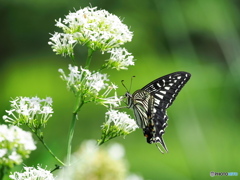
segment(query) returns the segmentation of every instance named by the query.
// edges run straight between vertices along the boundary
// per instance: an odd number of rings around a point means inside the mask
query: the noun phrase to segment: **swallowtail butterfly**
[[[143,129],[143,133],[147,140],[149,144],[155,143],[159,150],[163,153],[163,152],[160,148],[157,143],[160,143],[167,153],[168,151],[163,139],[162,135],[163,135],[167,126],[167,122],[168,118],[166,111],[167,108],[171,106],[176,97],[182,88],[187,82],[190,79],[191,75],[190,73],[179,71],[181,72],[176,72],[166,75],[155,80],[151,82],[145,86],[141,89],[136,91],[131,95],[128,91],[125,95],[127,98],[127,103],[128,107],[133,109],[136,120],[137,125]]]

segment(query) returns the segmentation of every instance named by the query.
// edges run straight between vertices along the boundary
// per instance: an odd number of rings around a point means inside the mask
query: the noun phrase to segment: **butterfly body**
[[[190,79],[191,75],[190,73],[179,71],[181,72],[176,72],[166,75],[155,80],[151,82],[139,90],[135,91],[132,95],[128,92],[124,95],[127,97],[127,101],[128,107],[133,109],[136,120],[138,126],[143,129],[143,133],[146,138],[148,143],[152,144],[153,143],[160,143],[167,152],[167,148],[162,137],[164,133],[167,126],[167,122],[168,118],[166,111],[167,108],[170,107],[179,92],[189,79]],[[157,146],[161,152],[162,152],[159,146]]]

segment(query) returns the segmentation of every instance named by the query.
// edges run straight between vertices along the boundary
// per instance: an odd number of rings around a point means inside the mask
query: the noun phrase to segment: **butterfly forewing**
[[[160,143],[167,152],[167,148],[162,137],[164,133],[167,126],[167,122],[168,118],[166,111],[167,108],[171,105],[182,88],[191,77],[190,73],[184,72],[176,72],[164,76],[157,79],[151,82],[145,86],[140,90],[135,91],[132,96],[128,93],[125,94],[128,98],[128,102],[132,102],[128,106],[133,109],[137,124],[143,129],[144,136],[147,138],[147,143]],[[158,147],[161,152],[163,151]]]
[[[155,101],[155,105],[156,105],[167,108],[172,104],[176,97],[179,92],[186,83],[190,78],[191,77],[190,73],[179,71],[181,72],[177,72],[166,75],[155,80],[143,87],[142,90],[149,92],[150,94],[154,96],[156,103]]]

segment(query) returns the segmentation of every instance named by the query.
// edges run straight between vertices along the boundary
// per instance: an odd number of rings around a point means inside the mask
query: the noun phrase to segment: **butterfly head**
[[[128,92],[126,92],[125,95],[126,98],[132,98],[132,94],[131,94]]]
[[[135,76],[132,76],[130,86],[130,88],[128,89],[123,82],[125,81],[123,80],[121,81],[122,85],[123,85],[127,92],[125,94],[125,98],[127,98],[127,100],[126,104],[127,104],[129,108],[131,108],[133,104],[132,98],[132,94],[130,94],[131,87],[132,85],[132,81]]]
[[[128,92],[125,93],[125,98],[127,98],[127,100],[126,104],[127,104],[129,108],[131,108],[133,104],[132,98],[132,94],[131,94]]]

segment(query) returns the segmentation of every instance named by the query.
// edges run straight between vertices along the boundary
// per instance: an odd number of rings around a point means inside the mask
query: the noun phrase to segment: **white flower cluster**
[[[119,144],[115,143],[116,144],[111,145],[107,148],[99,148],[94,140],[87,140],[82,143],[78,151],[72,155],[73,163],[72,161],[72,166],[64,168],[64,170],[59,173],[56,179],[59,180],[65,180],[82,179],[86,180],[95,179],[115,179],[113,180],[125,179],[127,168],[124,160],[125,150],[123,146]]]
[[[74,57],[74,48],[77,43],[81,44],[86,46],[93,51],[99,50],[103,53],[105,52],[110,53],[110,58],[105,65],[105,67],[119,70],[126,69],[130,65],[134,65],[133,56],[124,48],[120,48],[120,46],[132,40],[133,33],[129,30],[127,26],[115,15],[111,14],[105,10],[97,10],[97,7],[86,7],[75,12],[71,12],[62,20],[61,18],[56,21],[56,26],[62,29],[63,33],[55,32],[48,43],[52,48],[55,53],[60,55]]]
[[[19,164],[22,162],[23,158],[27,158],[31,152],[32,151],[36,149],[36,147],[34,141],[30,132],[27,132],[21,129],[16,126],[14,126],[0,125],[0,166],[3,165],[12,168],[14,165]]]
[[[120,70],[124,70],[128,69],[127,67],[131,65],[134,65],[133,57],[131,53],[130,53],[124,48],[114,48],[110,50],[109,49],[108,53],[111,53],[110,59],[106,60],[108,61],[107,66],[112,67],[110,68]]]
[[[49,96],[45,99],[41,99],[37,97],[31,97],[33,98],[25,97],[17,97],[17,98],[11,101],[11,110],[6,110],[8,116],[4,114],[3,119],[7,122],[16,125],[26,124],[34,128],[38,128],[45,125],[50,117],[52,116],[53,110],[51,106],[52,106],[52,100]]]
[[[54,180],[53,174],[49,171],[42,168],[38,166],[37,168],[31,167],[24,167],[24,172],[20,173],[21,172],[15,172],[11,175],[9,177],[13,180]]]
[[[122,45],[127,42],[131,41],[133,35],[131,31],[129,31],[128,27],[124,24],[122,22],[116,15],[111,14],[105,10],[97,10],[97,7],[86,7],[75,12],[70,12],[62,21],[61,17],[56,23],[56,26],[62,29],[64,33],[55,32],[50,39],[49,45],[51,45],[53,49],[57,54],[68,55],[72,56],[73,54],[72,48],[76,42],[81,43],[79,44],[85,45],[93,50],[100,50],[103,52],[115,47]],[[65,45],[65,42],[69,42],[70,47]],[[67,48],[69,48],[72,50],[62,50]]]
[[[92,72],[87,69],[82,68],[82,67],[78,68],[77,66],[73,66],[70,63],[69,68],[68,68],[70,72],[67,76],[65,73],[62,69],[59,69],[60,74],[61,72],[61,77],[63,80],[67,82],[67,88],[71,91],[77,96],[80,94],[80,95],[92,98],[98,101],[98,103],[105,105],[107,104],[111,104],[115,106],[120,102],[120,100],[117,96],[116,91],[115,92],[115,96],[106,98],[112,90],[116,90],[117,86],[111,83],[111,85],[107,83],[110,80],[107,78],[107,74],[102,74],[99,72]],[[99,92],[104,89],[106,89],[106,91],[101,95],[99,95]]]
[[[113,125],[117,127],[120,132],[123,132],[123,134],[128,134],[136,130],[138,127],[134,119],[131,119],[129,115],[124,112],[120,112],[116,110],[110,110],[105,114],[106,116],[105,120],[106,119],[107,121],[105,123],[105,125]]]
[[[98,140],[98,145],[100,145],[116,137],[122,136],[124,137],[129,134],[136,130],[138,127],[134,119],[131,119],[129,115],[124,112],[118,112],[120,111],[109,109],[105,114],[105,121],[101,127],[102,128],[102,132],[101,139]]]
[[[60,171],[56,179],[59,180],[76,180],[74,179],[93,180],[101,179],[108,180],[121,180],[125,179],[130,180],[143,180],[143,177],[133,174],[129,175],[127,162],[125,158],[125,149],[121,144],[117,143],[112,143],[107,146],[101,147],[97,146],[96,141],[92,140],[87,140],[82,143],[78,151],[75,152],[72,156],[73,161],[71,166],[67,167]]]
[[[98,72],[91,72],[87,69],[80,67],[80,69],[76,66],[72,66],[70,63],[68,68],[70,72],[67,76],[62,69],[58,69],[61,74],[61,78],[65,81],[67,82],[67,88],[75,93],[79,93],[79,92],[83,93],[84,91],[90,93],[95,94],[97,95],[100,90],[105,89],[108,84],[105,82],[110,80],[107,78],[107,74],[102,74]]]

